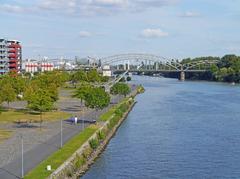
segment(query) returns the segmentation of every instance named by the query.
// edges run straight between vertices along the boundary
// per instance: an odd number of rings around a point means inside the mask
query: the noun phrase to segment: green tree
[[[96,71],[98,70],[90,70],[87,74],[88,81],[91,82],[100,82],[101,80],[101,78],[98,72]]]
[[[82,71],[84,70],[80,70],[76,72],[71,75],[70,79],[74,85],[78,82],[84,82],[88,81],[88,78],[86,72]]]
[[[94,108],[98,110],[101,109],[102,109],[108,106],[110,102],[110,95],[106,92],[100,87],[96,87],[98,88],[91,88],[91,90],[86,94],[85,101],[86,106],[90,108]]]
[[[116,95],[123,95],[125,96],[131,92],[131,90],[129,86],[125,83],[117,83],[111,87],[110,92],[111,94]]]
[[[9,107],[9,103],[14,101],[15,99],[16,101],[16,93],[10,82],[6,82],[8,83],[1,84],[0,90],[1,94],[1,98],[3,102],[4,101],[8,103],[8,109]]]
[[[38,112],[40,112],[40,128],[43,121],[42,114],[44,112],[51,111],[53,109],[54,103],[48,90],[39,89],[35,91],[32,91],[32,93],[27,93],[26,99],[27,99],[28,104],[28,108]]]
[[[84,100],[85,100],[88,93],[91,92],[93,87],[91,85],[87,84],[82,84],[75,92],[73,96],[74,97],[79,98],[81,101],[81,105]]]

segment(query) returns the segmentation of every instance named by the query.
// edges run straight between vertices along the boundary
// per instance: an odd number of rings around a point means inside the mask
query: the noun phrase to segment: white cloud
[[[198,17],[201,15],[199,13],[191,11],[187,11],[183,13],[180,15],[180,17],[184,17],[188,18],[189,16],[189,18],[194,17]]]
[[[145,29],[141,32],[141,36],[145,38],[156,38],[165,37],[169,35],[168,33],[163,31],[160,29],[153,29],[147,28],[149,29]]]
[[[29,10],[21,6],[8,4],[2,4],[0,7],[0,11],[8,12],[15,13],[23,13]]]
[[[33,9],[32,12],[41,14],[47,12],[61,14],[70,14],[80,16],[106,15],[113,15],[120,12],[141,12],[148,9],[155,8],[159,8],[165,6],[171,5],[175,5],[179,0],[39,0],[28,5],[27,9]],[[0,9],[7,12],[10,8],[14,10],[14,12],[22,12],[26,11],[26,6],[22,3],[18,3],[18,5],[5,4],[0,6]]]
[[[87,31],[80,31],[79,34],[79,36],[83,38],[90,37],[92,36],[92,33]]]

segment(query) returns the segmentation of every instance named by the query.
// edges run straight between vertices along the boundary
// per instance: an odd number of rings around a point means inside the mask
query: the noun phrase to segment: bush
[[[74,161],[74,168],[76,172],[81,166],[85,164],[86,160],[81,154],[81,156],[77,155],[75,160]]]
[[[99,131],[97,134],[97,136],[99,140],[100,141],[104,140],[106,136],[105,132],[103,131]]]
[[[123,116],[123,112],[119,109],[118,108],[115,112],[116,115],[122,117]]]
[[[89,142],[91,148],[94,150],[98,147],[99,143],[100,142],[96,139],[91,139]]]
[[[88,157],[92,152],[92,148],[88,148],[84,150],[82,155],[84,159],[87,159]]]

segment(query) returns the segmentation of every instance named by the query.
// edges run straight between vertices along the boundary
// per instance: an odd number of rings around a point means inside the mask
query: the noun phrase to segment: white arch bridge
[[[211,60],[193,61],[186,63],[183,62],[177,59],[171,59],[149,54],[135,53],[131,53],[129,54],[122,54],[111,56],[104,58],[101,59],[101,64],[102,68],[105,65],[110,65],[112,71],[117,72],[123,72],[127,71],[132,72],[156,72],[160,73],[169,72],[179,72],[180,74],[180,80],[185,80],[185,73],[188,72],[205,72],[210,70],[211,65],[216,64],[219,62],[216,60]]]

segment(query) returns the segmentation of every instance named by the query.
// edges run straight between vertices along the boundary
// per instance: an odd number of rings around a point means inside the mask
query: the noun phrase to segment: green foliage
[[[96,71],[98,70],[90,70],[87,74],[88,81],[91,82],[100,82],[101,80],[101,78],[98,72]]]
[[[96,88],[93,87],[91,88],[90,89],[86,95],[85,100],[85,105],[90,108],[101,109],[102,109],[108,106],[110,102],[110,95],[106,92],[100,87],[96,87]]]
[[[14,89],[12,84],[10,80],[8,81],[3,80],[2,82],[1,80],[0,89],[0,99],[1,97],[0,101],[6,101],[8,104],[16,99],[16,94],[17,96],[15,89]]]
[[[53,108],[54,101],[52,99],[50,94],[48,90],[40,89],[34,91],[33,90],[31,94],[27,94],[26,98],[28,102],[28,107],[33,110],[41,112],[44,112],[52,110]]]
[[[80,167],[86,163],[86,160],[82,155],[80,156],[77,154],[75,159],[73,163],[74,165],[75,171],[77,171]]]
[[[88,78],[86,72],[82,71],[84,70],[80,70],[72,74],[70,78],[73,83],[81,82],[88,81]]]
[[[240,56],[233,55],[229,54],[231,55],[226,55],[221,58],[217,57],[201,57],[192,59],[188,58],[189,59],[185,59],[180,63],[188,63],[192,61],[198,61],[207,60],[209,61],[214,60],[218,60],[219,62],[215,65],[211,65],[210,70],[211,70],[211,74],[206,75],[205,80],[213,80],[225,82],[234,82],[239,83],[240,81]],[[197,79],[199,78],[197,77],[196,77]]]
[[[90,147],[94,150],[98,147],[99,143],[99,141],[95,138],[96,139],[91,139],[89,142]]]
[[[106,135],[104,131],[99,131],[97,134],[98,140],[101,141],[105,139]]]
[[[74,97],[76,97],[80,99],[85,101],[85,105],[90,108],[101,109],[102,109],[108,106],[110,102],[110,98],[109,94],[104,91],[101,87],[94,87],[90,85],[83,85],[77,89],[74,95]]]
[[[91,90],[92,92],[92,88],[93,88],[91,85],[87,84],[82,84],[75,92],[73,96],[74,97],[79,98],[81,101],[86,100],[87,95]]]
[[[125,96],[130,93],[131,89],[130,88],[127,84],[123,83],[117,83],[113,86],[112,87],[110,90],[110,93],[114,95],[119,95],[117,94],[122,95],[123,95]]]

